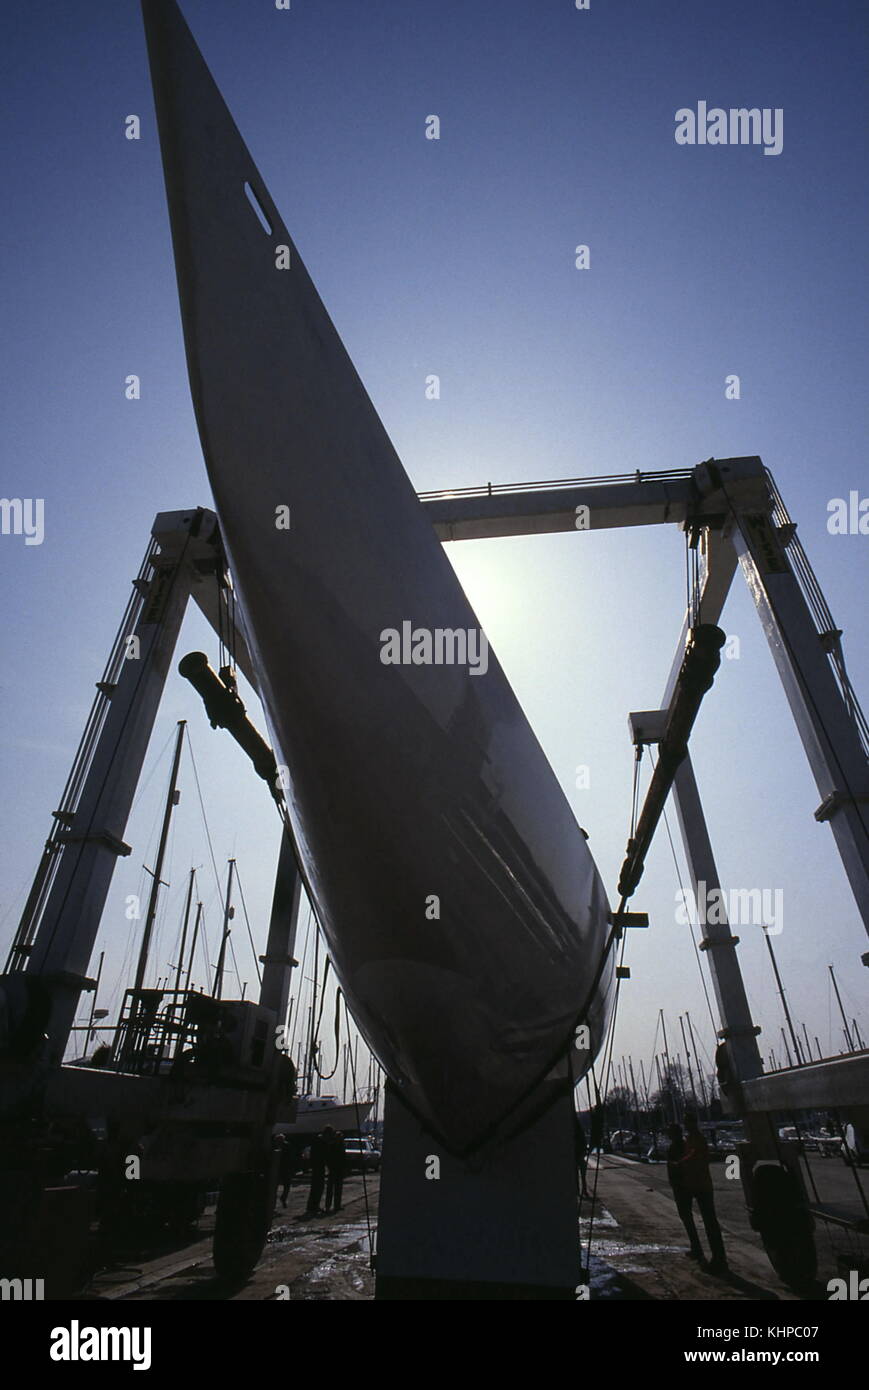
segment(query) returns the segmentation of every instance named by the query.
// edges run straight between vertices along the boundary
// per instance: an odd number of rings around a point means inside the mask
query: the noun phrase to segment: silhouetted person
[[[602,1148],[604,1135],[605,1111],[603,1104],[599,1102],[593,1107],[590,1123],[589,1148],[593,1152]]]
[[[278,1146],[278,1180],[281,1187],[280,1199],[283,1207],[286,1207],[291,1181],[297,1165],[297,1156],[295,1145],[286,1136],[280,1135]]]
[[[686,1145],[681,1126],[677,1124],[671,1124],[666,1131],[670,1142],[667,1154],[667,1171],[678,1213],[688,1235],[690,1244],[689,1257],[701,1261],[703,1255],[693,1218],[691,1197],[685,1190],[683,1173],[678,1166],[685,1155]]]
[[[590,1196],[587,1185],[588,1149],[584,1128],[578,1114],[575,1118],[575,1158],[581,1181],[581,1197],[585,1198]]]
[[[709,1167],[708,1146],[697,1125],[696,1114],[686,1110],[684,1118],[686,1132],[685,1151],[684,1156],[673,1164],[690,1207],[695,1199],[703,1221],[710,1247],[711,1259],[707,1267],[711,1274],[727,1274],[727,1265],[722,1236],[715,1211],[713,1185]]]
[[[342,1191],[346,1157],[344,1136],[330,1127],[323,1133],[328,1135],[326,1146],[326,1182],[325,1211],[340,1210],[342,1205]]]
[[[321,1210],[320,1205],[324,1189],[328,1139],[328,1133],[333,1132],[328,1126],[322,1133],[314,1136],[310,1148],[311,1178],[307,1209],[308,1214],[319,1214]]]

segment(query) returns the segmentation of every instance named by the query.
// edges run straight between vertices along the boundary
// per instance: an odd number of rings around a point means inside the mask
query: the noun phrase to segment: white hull
[[[193,398],[210,479],[275,748],[289,771],[288,806],[305,878],[354,1017],[404,1100],[449,1149],[468,1152],[512,1120],[567,1048],[577,1023],[591,1025],[594,1054],[602,1038],[612,961],[594,981],[609,928],[607,897],[582,833],[493,652],[485,674],[473,675],[467,665],[384,665],[379,658],[385,629],[477,629],[478,623],[368,397],[174,3],[146,0],[145,6]],[[255,190],[274,233],[266,234],[244,195],[245,182]],[[291,270],[275,269],[278,246],[290,247]],[[290,508],[290,530],[274,524],[281,506]],[[433,894],[440,917],[426,915]]]
[[[373,1106],[372,1101],[346,1104],[325,1103],[320,1104],[315,1097],[312,1103],[306,1104],[304,1100],[299,1100],[296,1119],[293,1123],[278,1123],[274,1128],[274,1134],[298,1135],[319,1133],[328,1124],[340,1132],[360,1131],[367,1120]]]

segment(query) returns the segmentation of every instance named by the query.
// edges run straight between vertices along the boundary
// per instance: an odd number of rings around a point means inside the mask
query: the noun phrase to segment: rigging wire
[[[221,897],[222,889],[211,836],[196,762],[189,731],[189,727],[185,726],[185,732],[193,770],[195,783],[212,866],[217,893]]]
[[[372,1229],[368,1191],[364,1162],[362,1168],[362,1177],[365,1214],[369,1248],[369,1268],[373,1271],[375,1267],[375,1259],[374,1236]],[[356,1077],[355,1060],[352,1047],[349,1047],[349,1057],[353,1090],[353,1101],[357,1124],[357,1131],[361,1136],[361,1117],[359,1107],[358,1091]],[[348,1039],[350,1035],[350,1016],[345,997],[344,1005]]]
[[[222,895],[222,890],[207,816],[196,762],[188,725],[184,727],[193,770],[195,785],[207,841],[217,896],[219,900]],[[206,978],[209,993],[213,993],[213,977],[209,978],[210,964],[210,951],[204,929],[204,912],[199,932],[203,937]]]
[[[608,1088],[611,1069],[622,974],[620,966],[623,966],[627,941],[626,928],[617,925],[625,909],[628,895],[622,895],[611,932],[605,946],[592,988],[591,997],[597,986],[612,945],[621,935],[621,954],[615,973],[615,994],[612,1011],[602,1050],[603,1062],[602,1074],[604,1097],[602,1101],[593,1062],[590,1069],[596,1097],[596,1125],[602,1126],[604,1115],[603,1109]],[[586,1265],[587,1276],[590,1280],[590,1264],[599,1177],[602,1153],[599,1146],[591,1193]],[[634,760],[631,814],[629,839],[633,839],[636,828],[640,766],[642,755],[642,745],[638,745]]]
[[[607,1093],[612,1061],[612,1054],[622,977],[617,970],[613,1008],[609,1024],[608,1033],[609,1053],[607,1058],[607,1040],[605,1039],[603,1053],[605,1059],[603,1069],[603,1078],[604,1098]],[[597,1161],[595,1168],[590,1204],[589,1226],[585,1267],[590,1281],[590,1264],[597,1196],[597,1190],[602,1158],[602,1151],[599,1147]],[[600,1094],[593,1066],[592,1075],[601,1122],[603,1117]],[[620,966],[623,964],[627,939],[624,927],[622,933]],[[618,916],[623,911],[626,899],[622,897]]]
[[[248,936],[251,947],[257,979],[260,986],[262,985],[262,974],[259,967],[258,957],[247,910],[240,875],[236,864],[235,878],[237,882],[247,929]]]

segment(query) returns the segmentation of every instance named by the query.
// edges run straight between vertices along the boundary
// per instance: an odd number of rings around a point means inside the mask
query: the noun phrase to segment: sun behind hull
[[[206,462],[274,744],[288,770],[287,802],[300,861],[337,973],[356,1020],[405,1102],[454,1153],[468,1152],[508,1124],[571,1042],[576,1024],[589,1023],[595,1052],[606,1020],[611,962],[595,982],[608,930],[607,898],[583,836],[494,654],[483,645],[486,664],[384,664],[384,631],[412,628],[479,634],[479,624],[174,1],[145,0],[144,9],[162,145],[192,394]],[[245,194],[250,186],[272,230],[266,233]]]

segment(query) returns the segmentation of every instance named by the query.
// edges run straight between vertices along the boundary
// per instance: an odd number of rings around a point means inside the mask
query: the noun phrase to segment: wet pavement
[[[584,1199],[578,1213],[583,1265],[588,1263],[590,1296],[594,1301],[633,1300],[787,1301],[797,1298],[774,1272],[756,1234],[750,1228],[740,1184],[726,1181],[722,1172],[715,1170],[716,1204],[731,1273],[724,1278],[714,1277],[687,1257],[687,1239],[670,1192],[665,1165],[645,1164],[610,1154],[600,1162],[593,1222],[590,1202]],[[212,1214],[206,1217],[190,1243],[118,1260],[95,1277],[87,1296],[114,1300],[365,1301],[375,1297],[370,1248],[375,1241],[379,1177],[352,1175],[345,1183],[343,1208],[337,1212],[306,1215],[307,1184],[299,1181],[290,1190],[286,1207],[278,1202],[265,1249],[252,1276],[241,1288],[229,1289],[218,1282],[211,1260]],[[837,1272],[836,1251],[823,1230],[816,1232],[822,1280]],[[595,1161],[589,1163],[589,1186],[595,1187]]]

